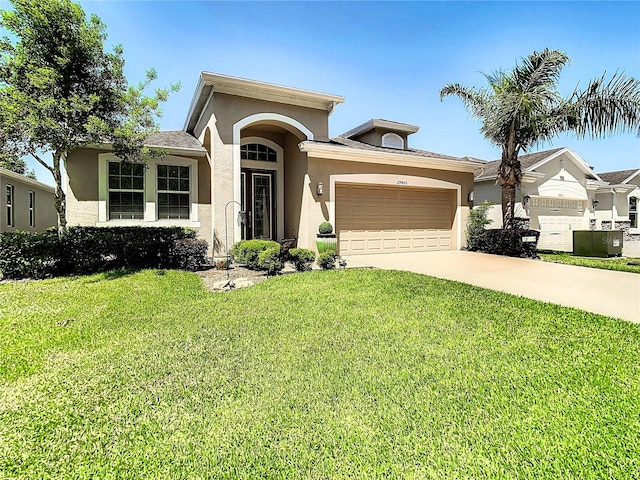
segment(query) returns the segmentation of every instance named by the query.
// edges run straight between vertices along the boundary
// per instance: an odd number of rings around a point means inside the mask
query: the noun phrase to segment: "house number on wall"
[[[397,180],[397,185],[408,185],[408,181],[404,180]]]

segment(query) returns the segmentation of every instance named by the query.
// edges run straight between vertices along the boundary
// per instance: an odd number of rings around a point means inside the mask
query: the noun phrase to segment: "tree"
[[[105,52],[106,27],[98,17],[93,14],[88,21],[81,6],[68,0],[10,0],[14,7],[13,11],[0,11],[0,26],[12,35],[0,38],[0,137],[4,140],[0,144],[0,157],[13,158],[30,155],[52,173],[55,183],[55,204],[60,232],[66,228],[66,198],[62,188],[61,167],[73,150],[86,146],[107,143],[112,144],[115,155],[128,162],[143,162],[149,155],[160,154],[144,148],[144,141],[148,135],[157,129],[155,119],[161,115],[159,105],[168,99],[168,89],[157,89],[152,97],[146,96],[145,91],[157,76],[154,70],[147,71],[146,80],[134,86],[128,85],[123,73],[124,62],[122,46],[115,46],[112,53]],[[180,85],[172,85],[171,90],[176,91]]]
[[[501,161],[496,182],[502,187],[502,211],[504,228],[513,228],[516,190],[521,183],[522,175],[519,154],[528,151],[532,146],[547,141],[564,132],[571,132],[580,137],[599,138],[611,133],[622,132],[634,132],[640,135],[640,81],[623,73],[616,73],[607,81],[604,76],[590,81],[586,89],[580,92],[577,88],[566,98],[558,92],[557,85],[562,68],[569,63],[569,56],[559,51],[546,49],[541,52],[533,52],[512,70],[485,75],[488,85],[481,89],[470,88],[455,84],[447,84],[441,89],[440,98],[455,96],[460,98],[471,115],[482,120],[481,132],[492,143],[501,148]]]

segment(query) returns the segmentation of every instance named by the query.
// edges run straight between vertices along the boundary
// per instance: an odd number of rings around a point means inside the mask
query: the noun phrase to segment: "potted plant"
[[[316,243],[317,248],[319,253],[321,254],[328,251],[332,251],[335,252],[337,248],[337,240],[336,235],[333,231],[333,227],[331,223],[326,220],[319,225]]]

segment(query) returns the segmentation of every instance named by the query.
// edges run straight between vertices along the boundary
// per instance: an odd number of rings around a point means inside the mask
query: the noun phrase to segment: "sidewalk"
[[[507,257],[464,251],[444,251],[439,252],[345,256],[349,267],[365,266],[386,269],[410,271],[465,283],[592,312],[640,323],[640,275],[638,274],[559,264],[535,260]]]

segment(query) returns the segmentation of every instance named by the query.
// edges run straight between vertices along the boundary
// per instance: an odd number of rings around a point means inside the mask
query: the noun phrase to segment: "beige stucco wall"
[[[23,231],[40,232],[57,225],[57,216],[54,204],[54,195],[51,188],[18,176],[0,172],[0,232]],[[6,198],[6,189],[7,185],[13,186],[14,201],[13,208],[13,214],[14,226],[8,226]],[[30,227],[29,222],[29,191],[35,192],[35,227]]]
[[[66,161],[67,183],[67,219],[69,225],[78,225],[93,226],[98,224],[115,226],[124,224],[124,222],[114,221],[99,223],[99,177],[98,173],[99,155],[103,153],[110,153],[106,150],[85,148],[74,151]],[[200,227],[193,227],[197,232],[198,238],[206,240],[211,248],[214,244],[211,216],[211,175],[208,159],[200,156],[182,155],[178,157],[196,160],[198,167],[198,196],[196,205]],[[160,226],[168,223],[161,221],[147,222],[141,221],[125,221],[129,225],[133,223],[141,225],[154,226]],[[172,226],[181,222],[171,221]]]

